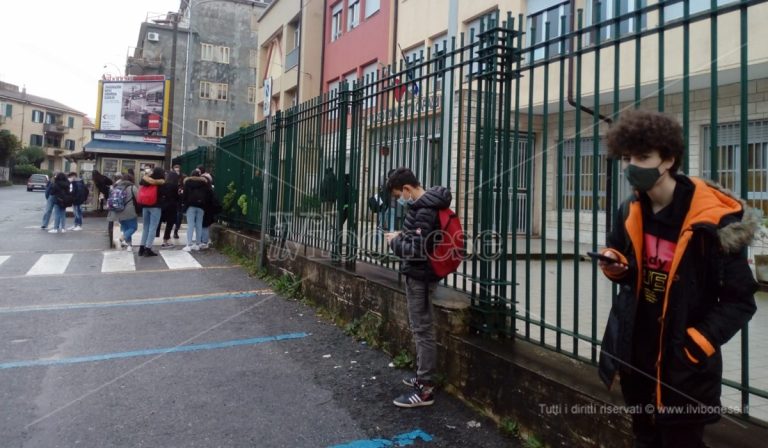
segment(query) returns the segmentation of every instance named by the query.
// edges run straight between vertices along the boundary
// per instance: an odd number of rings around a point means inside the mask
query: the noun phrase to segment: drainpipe
[[[325,74],[324,70],[325,64],[325,51],[327,43],[327,37],[325,34],[326,29],[327,11],[327,5],[324,3],[323,8],[322,20],[323,26],[321,53],[321,62],[320,67],[321,67],[319,92],[322,94],[325,81]],[[303,29],[301,33],[301,38],[303,39],[305,34]]]
[[[577,108],[581,111],[593,116],[595,115],[595,111],[583,105],[577,105],[574,99],[573,86],[574,67],[573,56],[573,51],[575,51],[575,34],[576,0],[570,0],[570,28],[572,36],[570,40],[571,45],[569,54],[568,87],[567,99],[570,106]],[[612,194],[613,173],[614,161],[612,158],[607,158],[606,171],[606,199],[605,226],[609,232],[612,228],[612,212],[614,208]],[[614,120],[597,112],[598,118],[611,126]],[[600,93],[599,90],[593,93],[597,98]]]
[[[398,30],[399,0],[391,0],[394,5],[393,20],[394,27],[393,28],[392,51],[392,55],[390,67],[394,67],[394,72],[398,71],[397,70],[397,54]],[[391,76],[393,74],[388,72],[387,76]]]

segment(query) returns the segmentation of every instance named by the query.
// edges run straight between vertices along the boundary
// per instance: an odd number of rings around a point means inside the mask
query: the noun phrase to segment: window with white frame
[[[226,122],[224,121],[216,121],[215,124],[215,137],[220,138],[224,137],[226,134]]]
[[[300,24],[301,23],[297,22],[294,24],[293,37],[293,49],[300,47],[301,29]]]
[[[357,73],[358,72],[354,71],[344,76],[344,78],[348,85],[347,89],[351,91],[354,87],[354,85],[357,80]]]
[[[365,87],[364,92],[364,107],[369,108],[375,106],[376,104],[378,68],[378,62],[373,62],[363,68],[362,75],[362,82]]]
[[[599,211],[605,211],[606,203],[607,146],[601,136],[598,142],[597,161],[597,172],[595,172],[593,164],[595,160],[594,138],[590,137],[582,137],[577,151],[575,138],[564,141],[563,158],[559,161],[562,165],[563,181],[563,210],[575,210],[577,203],[580,210],[591,211],[593,207],[597,206]],[[598,204],[593,203],[593,188],[597,189]],[[578,171],[576,169],[577,160],[579,164]]]
[[[201,46],[201,60],[206,61],[213,61],[214,47],[214,46],[210,44],[202,43]]]
[[[248,89],[248,103],[252,104],[256,103],[258,91],[258,87],[256,86],[249,86]]]
[[[372,15],[376,12],[380,10],[380,0],[366,0],[365,3],[365,17],[366,19]]]
[[[218,100],[223,101],[227,101],[228,97],[228,84],[224,83],[213,83],[206,81],[200,81],[200,98]]]
[[[201,46],[201,60],[226,64],[229,64],[230,48],[225,46],[217,46],[212,44],[202,43]]]
[[[212,97],[212,83],[205,81],[200,81],[200,98],[207,99],[211,99]]]
[[[604,1],[592,0],[587,2],[586,15],[587,26],[594,24],[606,22],[616,17],[622,16],[632,12],[637,11],[636,6],[637,0],[619,0],[619,8],[616,12],[616,1]],[[639,22],[636,14],[630,17],[622,20],[618,23],[618,37],[637,31],[641,31],[647,28],[647,14],[641,14]],[[600,42],[617,37],[616,29],[617,25],[610,23],[605,23],[605,26],[600,28]],[[647,0],[640,0],[640,9],[647,7]],[[593,43],[596,36],[587,36],[587,44]]]
[[[228,84],[224,83],[217,83],[216,86],[217,95],[216,99],[219,100],[223,101],[227,101],[228,97]]]
[[[712,0],[688,0],[671,4],[664,7],[664,21],[666,23],[682,19],[684,16],[684,5],[686,2],[689,6],[689,15],[693,15],[711,9],[712,4]],[[717,5],[718,7],[737,2],[739,0],[717,0]]]
[[[201,137],[208,137],[209,135],[209,127],[210,121],[208,120],[199,119],[198,122],[198,130],[197,135]]]
[[[343,1],[341,1],[332,8],[331,26],[331,41],[335,41],[341,36],[342,32],[342,15]]]
[[[217,62],[225,64],[229,64],[230,62],[230,48],[226,46],[219,46],[217,49],[217,54],[216,52],[217,57],[215,62]]]
[[[549,56],[555,56],[567,52],[568,44],[567,40],[560,41],[558,38],[568,33],[570,14],[570,6],[569,2],[562,2],[528,16],[527,28],[528,30],[528,45],[531,46],[547,41],[553,42],[549,45]],[[543,45],[535,50],[533,56],[534,61],[544,58],[546,48]],[[549,24],[549,36],[546,35],[547,29],[547,24]],[[530,58],[530,52],[525,56]]]
[[[743,167],[741,146],[741,128],[739,123],[721,124],[717,126],[717,145],[711,149],[711,126],[702,127],[702,139],[703,177],[711,178],[711,160],[713,149],[717,164],[717,181],[725,187],[733,191],[740,192],[742,180],[742,176],[746,176],[746,182],[748,190],[746,199],[749,205],[762,210],[764,215],[768,213],[768,119],[748,122],[747,133],[747,166]]]
[[[339,92],[340,83],[339,81],[335,81],[328,84],[328,92],[329,94],[328,99],[331,100],[337,97]],[[330,110],[329,114],[329,118],[336,118],[338,111],[337,102],[333,101],[329,101],[329,106]]]
[[[347,29],[351,30],[359,25],[360,19],[360,0],[349,0],[347,11]]]
[[[44,112],[39,110],[33,110],[32,113],[32,121],[36,123],[42,123],[44,118]]]
[[[441,79],[446,65],[446,58],[448,41],[446,34],[433,39],[433,47],[431,55],[431,60],[433,61],[430,68],[431,72],[435,74],[437,80]]]
[[[471,56],[473,60],[469,69],[469,75],[473,75],[482,72],[484,69],[485,64],[477,60],[479,57],[480,43],[480,39],[479,35],[483,32],[487,30],[493,25],[492,21],[496,20],[497,12],[492,12],[477,18],[466,25],[466,35],[468,43],[473,44]]]

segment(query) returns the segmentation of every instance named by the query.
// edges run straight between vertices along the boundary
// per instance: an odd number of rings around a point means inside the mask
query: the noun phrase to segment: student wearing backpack
[[[86,202],[88,195],[88,190],[84,182],[77,177],[77,173],[71,171],[68,176],[70,183],[70,189],[73,199],[73,205],[74,225],[67,230],[77,231],[82,230],[83,218],[82,205]]]
[[[402,205],[407,205],[408,209],[402,230],[398,232],[387,232],[385,236],[391,249],[401,260],[401,272],[406,278],[406,296],[409,321],[417,349],[417,377],[402,380],[408,385],[413,387],[413,391],[394,399],[394,405],[401,407],[412,407],[432,405],[434,401],[434,385],[433,378],[437,365],[437,350],[432,310],[430,297],[434,292],[441,277],[434,270],[429,257],[435,246],[435,237],[441,232],[439,211],[448,209],[453,197],[447,188],[438,186],[425,190],[410,169],[401,166],[393,172],[387,182],[387,191]]]
[[[142,207],[143,228],[139,253],[140,256],[158,256],[156,252],[152,251],[152,247],[162,214],[162,209],[159,204],[158,188],[165,183],[165,173],[162,167],[155,167],[151,174],[143,176],[137,196],[135,201]]]
[[[54,225],[53,229],[49,230],[49,233],[65,233],[66,208],[72,205],[73,201],[70,191],[70,183],[66,175],[60,172],[55,176],[54,181],[51,187],[50,195],[55,198],[54,213]]]
[[[122,235],[119,239],[121,247],[131,252],[133,248],[132,241],[132,236],[138,228],[138,222],[135,199],[138,193],[138,189],[135,185],[133,176],[126,174],[111,188],[107,202],[107,206],[114,221],[119,221]]]

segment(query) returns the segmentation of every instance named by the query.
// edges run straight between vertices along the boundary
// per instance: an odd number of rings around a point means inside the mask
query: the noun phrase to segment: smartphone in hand
[[[587,252],[587,255],[591,257],[592,259],[604,262],[610,264],[615,263],[621,265],[625,265],[618,260],[596,252]]]

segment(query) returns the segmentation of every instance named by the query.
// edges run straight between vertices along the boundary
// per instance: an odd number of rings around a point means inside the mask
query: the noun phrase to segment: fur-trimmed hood
[[[734,205],[741,207],[741,213],[736,210],[732,213],[722,217],[722,220],[718,224],[718,228],[717,232],[722,249],[727,253],[736,253],[750,245],[757,234],[759,230],[761,221],[761,212],[758,210],[749,206],[744,200],[738,197],[735,193],[710,180],[704,179],[699,179],[710,191],[715,192],[715,196],[724,207],[734,208]]]

